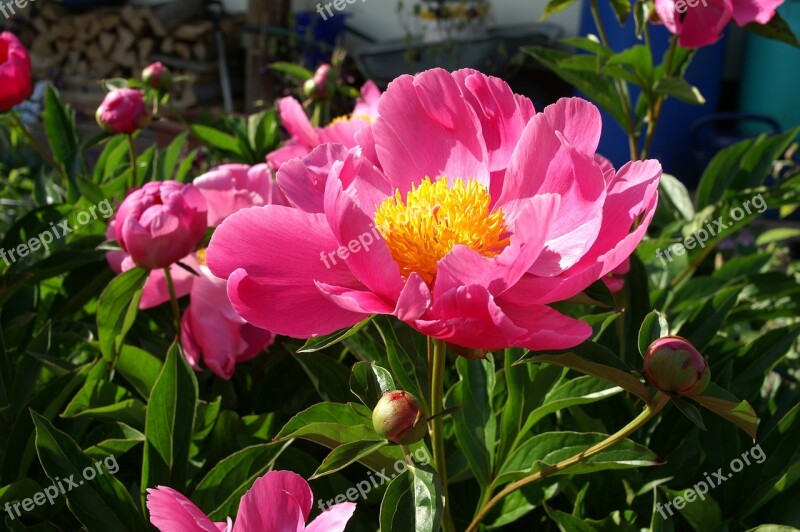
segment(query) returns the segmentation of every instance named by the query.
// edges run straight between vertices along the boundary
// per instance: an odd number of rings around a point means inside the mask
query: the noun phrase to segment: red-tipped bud
[[[142,79],[145,84],[156,89],[168,88],[171,83],[172,77],[170,70],[160,62],[155,62],[145,68],[142,73]]]
[[[644,373],[648,381],[655,387],[662,391],[679,395],[698,395],[702,393],[710,382],[710,372],[707,362],[695,347],[684,338],[672,336],[658,339],[649,346],[644,359]]]
[[[378,434],[397,444],[408,445],[418,442],[424,437],[427,431],[426,417],[418,400],[410,393],[403,391],[391,391],[384,394],[378,402],[374,409],[372,418],[374,428]]]
[[[317,68],[312,78],[305,81],[303,89],[305,96],[312,98],[324,99],[329,97],[331,93],[329,85],[330,85],[330,78],[331,66],[328,64],[323,64]]]

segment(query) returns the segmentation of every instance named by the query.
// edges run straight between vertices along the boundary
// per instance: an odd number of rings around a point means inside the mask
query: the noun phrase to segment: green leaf
[[[741,294],[741,286],[732,286],[719,291],[701,305],[695,304],[687,319],[681,326],[679,330],[679,335],[689,340],[701,352],[716,335]]]
[[[546,395],[542,405],[531,412],[517,438],[518,442],[527,436],[539,420],[550,414],[569,407],[596,402],[617,394],[623,390],[619,387],[611,385],[607,382],[591,376],[583,376],[567,380],[555,388]]]
[[[285,62],[275,62],[270,65],[271,69],[288,75],[299,81],[305,81],[313,77],[313,72],[297,64]]]
[[[58,430],[45,418],[32,411],[31,413],[36,430],[36,448],[42,466],[49,478],[71,479],[80,486],[71,488],[64,494],[69,508],[88,531],[127,530],[139,531],[147,529],[147,525],[130,495],[122,483],[113,476],[109,470],[101,468],[101,474],[95,469],[96,463],[84,454],[75,442],[66,434]],[[97,475],[90,478],[86,470],[90,470]]]
[[[322,400],[336,402],[346,401],[351,398],[348,383],[349,373],[347,367],[330,356],[317,352],[312,352],[295,357],[303,368]]]
[[[264,475],[274,467],[275,461],[291,443],[282,444],[275,443],[255,445],[233,453],[217,463],[200,481],[192,494],[192,500],[209,515],[212,520],[222,521],[227,517],[235,515],[240,499],[258,478]]]
[[[448,408],[458,408],[453,415],[456,437],[459,448],[463,452],[476,479],[482,488],[486,487],[491,480],[494,462],[494,453],[496,434],[496,419],[492,410],[491,399],[495,383],[494,364],[487,360],[470,360],[459,356],[456,363],[460,381],[448,396]]]
[[[565,9],[574,3],[577,0],[549,0],[541,17],[540,16],[540,21],[544,20],[548,18],[554,14]]]
[[[387,440],[381,441],[357,441],[345,444],[333,449],[309,479],[310,480],[334,473],[372,454],[376,451],[389,444]]]
[[[592,526],[583,519],[558,510],[552,509],[549,506],[545,505],[545,509],[548,516],[557,523],[559,529],[563,532],[597,532],[597,529]]]
[[[762,246],[773,243],[795,238],[800,237],[800,229],[784,227],[768,230],[759,234],[756,240],[756,246]]]
[[[348,329],[344,329],[328,335],[308,339],[306,343],[301,348],[297,350],[298,354],[317,352],[333,345],[355,334],[359,331],[371,321],[373,317],[369,317]]]
[[[712,382],[708,386],[701,395],[690,397],[695,401],[711,411],[729,421],[741,429],[755,441],[757,427],[759,420],[753,409],[747,401],[741,401],[731,394],[718,386]]]
[[[145,430],[144,458],[141,483],[142,497],[144,497],[146,488],[162,485],[169,486],[181,491],[185,486],[189,464],[189,457],[198,397],[198,386],[194,372],[188,364],[178,344],[173,344],[170,348],[163,368],[152,390],[147,407]]]
[[[174,179],[176,167],[182,151],[189,133],[185,131],[181,133],[173,140],[165,151],[159,154],[157,166],[157,174],[158,180],[169,180]]]
[[[787,22],[782,18],[780,14],[776,12],[766,24],[760,24],[753,22],[746,25],[744,28],[753,33],[762,37],[786,43],[798,48],[800,48],[800,43]]]
[[[686,103],[693,105],[703,105],[706,101],[700,92],[698,88],[690,84],[682,78],[670,77],[661,79],[655,83],[654,89],[656,93],[674,97]]]
[[[211,148],[231,153],[242,156],[237,138],[217,129],[208,126],[198,125],[192,125],[191,128],[194,135],[205,145]]]
[[[618,307],[615,301],[613,293],[609,289],[607,285],[601,279],[596,281],[582,292],[581,294],[589,298],[587,304],[603,306],[608,308],[617,309]]]
[[[199,441],[204,439],[213,429],[220,412],[222,399],[219,395],[215,400],[211,402],[200,400],[197,403],[195,419],[195,425],[193,429],[193,439]]]
[[[620,25],[624,26],[631,11],[631,0],[611,0],[611,5],[614,12]]]
[[[542,470],[581,453],[606,439],[607,435],[596,433],[583,433],[562,431],[536,434],[517,448],[502,467],[493,485],[494,487],[513,481]],[[662,463],[653,452],[641,445],[625,439],[611,447],[578,463],[553,473],[555,475],[573,475],[589,473],[603,470],[635,468],[658,465]]]
[[[663,314],[656,310],[654,310],[647,315],[643,321],[639,331],[638,340],[638,346],[640,354],[644,356],[651,344],[658,339],[669,335],[669,326],[667,321]]]
[[[78,137],[75,122],[75,113],[73,109],[64,103],[56,89],[48,83],[45,90],[45,109],[42,117],[44,126],[54,159],[65,167],[69,166],[78,146]]]
[[[694,530],[714,530],[724,521],[719,506],[713,497],[709,494],[705,494],[702,500],[697,498],[696,494],[692,488],[678,491],[665,488],[660,488],[672,499],[673,505],[668,508],[670,516],[674,508],[683,516]],[[679,503],[675,504],[676,499]]]
[[[132,325],[135,319],[144,286],[150,272],[146,269],[137,267],[127,271],[113,279],[100,296],[98,304],[97,323],[100,348],[105,360],[113,361],[122,346],[125,336]]]
[[[387,489],[381,504],[380,517],[381,530],[395,531],[439,532],[443,513],[443,491],[438,474],[428,466],[414,466],[405,471],[392,480]]]
[[[427,356],[414,348],[410,351],[405,349],[399,340],[391,320],[384,316],[378,316],[372,321],[386,347],[387,358],[393,375],[396,379],[396,384],[398,388],[409,392],[416,396],[420,401],[425,411],[429,411],[428,406],[428,386],[429,378]]]
[[[275,438],[276,441],[284,441],[294,438],[300,438],[312,441],[332,449],[356,441],[370,441],[375,442],[385,440],[372,428],[371,411],[362,405],[354,404],[320,403],[309,408],[293,417],[281,430]],[[392,467],[399,460],[404,458],[399,446],[384,447],[358,460],[363,464],[376,471]],[[411,446],[412,450],[422,447],[422,442]]]
[[[698,210],[724,198],[733,196],[737,191],[762,185],[772,170],[773,164],[788,148],[800,132],[800,126],[780,135],[770,136],[763,134],[756,138],[744,140],[722,150],[712,159],[702,176],[698,186],[695,201]]]
[[[698,409],[693,405],[682,398],[677,396],[674,396],[670,398],[674,406],[696,426],[703,430],[707,430],[704,423],[702,416]]]
[[[556,354],[546,354],[536,355],[525,361],[545,362],[570,368],[578,371],[607,381],[619,386],[647,402],[651,403],[650,394],[646,387],[637,377],[633,375],[630,368],[626,364],[610,351],[604,347],[593,342],[585,342],[567,352]]]
[[[373,409],[383,394],[396,389],[391,374],[385,369],[374,363],[366,362],[358,362],[353,366],[349,380],[350,389],[362,402],[368,408]]]
[[[138,427],[144,426],[146,408],[144,403],[133,397],[131,393],[124,388],[110,382],[100,379],[88,380],[85,385],[75,395],[62,414],[63,417],[68,418],[84,416],[96,419],[117,421]]]
[[[275,112],[274,110],[268,110],[248,117],[248,138],[252,149],[256,156],[263,159],[271,150],[275,148],[279,141],[278,127]]]
[[[152,388],[156,381],[163,367],[163,362],[159,359],[148,352],[134,346],[126,344],[122,346],[115,368],[133,387],[145,399],[149,398]]]
[[[123,423],[105,423],[92,432],[89,437],[95,443],[84,450],[85,454],[93,459],[100,459],[110,455],[119,457],[140,443],[144,442],[144,434],[133,428]]]

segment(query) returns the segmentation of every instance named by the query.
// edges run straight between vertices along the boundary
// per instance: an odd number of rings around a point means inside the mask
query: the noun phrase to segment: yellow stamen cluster
[[[510,242],[502,209],[490,210],[491,197],[487,188],[474,179],[465,180],[442,177],[433,182],[427,177],[408,193],[404,201],[398,190],[393,197],[386,198],[375,213],[375,224],[386,242],[394,261],[399,265],[402,275],[406,278],[413,272],[419,274],[429,285],[436,279],[438,261],[445,257],[456,245],[464,245],[486,257],[497,256]]]
[[[207,265],[206,260],[207,248],[203,248],[197,251],[196,252],[196,257],[197,261],[200,266],[205,266]]]

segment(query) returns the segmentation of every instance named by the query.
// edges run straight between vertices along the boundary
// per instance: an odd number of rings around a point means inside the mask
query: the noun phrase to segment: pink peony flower
[[[655,211],[661,166],[654,160],[630,162],[616,172],[594,159],[602,125],[597,107],[579,98],[563,99],[536,114],[529,99],[514,94],[505,82],[468,69],[451,73],[436,69],[396,79],[380,99],[378,119],[361,139],[361,148],[321,146],[298,164],[284,165],[278,180],[294,208],[273,205],[241,211],[226,219],[214,233],[207,256],[212,273],[228,280],[228,295],[235,309],[251,324],[299,339],[328,334],[376,314],[392,314],[424,334],[465,347],[492,350],[515,346],[535,350],[566,349],[588,339],[592,328],[547,306],[574,296],[622,264],[644,235]]]
[[[147,504],[151,523],[162,532],[250,532],[263,531],[302,532],[342,532],[355,510],[355,503],[347,502],[333,505],[309,524],[305,525],[312,508],[313,494],[307,482],[297,474],[287,471],[272,471],[259,478],[241,499],[238,514],[234,524],[229,517],[227,522],[214,523],[195,505],[186,497],[169,487],[148,488]]]
[[[185,354],[191,366],[199,372],[201,359],[208,368],[220,377],[227,380],[233,375],[236,364],[253,358],[275,341],[275,334],[246,323],[234,310],[227,296],[226,281],[213,276],[204,263],[205,251],[197,253],[199,276],[194,279],[190,293],[190,303],[182,318],[182,340]]]
[[[143,93],[138,90],[127,88],[112,90],[106,96],[96,112],[96,119],[101,128],[107,131],[119,134],[129,134],[148,126],[151,121],[151,116],[145,102]]]
[[[265,164],[250,166],[239,164],[227,164],[215,168],[194,180],[193,184],[198,188],[205,198],[208,206],[208,226],[214,227],[220,224],[227,216],[244,208],[269,204],[288,204],[285,197],[273,179],[269,167]]]
[[[28,52],[19,39],[13,33],[3,31],[0,35],[0,113],[6,112],[24,101],[32,94],[32,65]]]
[[[170,70],[160,62],[155,62],[144,68],[142,72],[142,79],[145,84],[156,89],[165,88],[169,86],[172,78]]]
[[[683,48],[697,48],[713,44],[721,38],[722,32],[732,18],[740,27],[752,22],[764,25],[771,20],[783,0],[656,0],[655,7],[658,15],[670,32],[679,36],[678,43]]]
[[[359,143],[356,138],[357,134],[368,126],[377,116],[377,106],[381,93],[377,86],[369,80],[361,89],[362,97],[357,100],[353,113],[348,117],[334,120],[331,124],[323,128],[314,128],[307,116],[300,102],[293,98],[282,98],[278,105],[283,123],[292,138],[283,146],[267,155],[267,160],[273,171],[277,171],[284,162],[307,155],[317,146],[324,143],[340,143],[351,149]]]
[[[152,269],[167,267],[189,254],[204,236],[206,228],[207,210],[205,199],[198,189],[192,185],[186,185],[175,181],[149,182],[130,193],[118,209],[115,219],[116,238],[122,248],[128,253],[135,264]]]
[[[154,308],[169,301],[170,295],[165,275],[162,269],[153,269],[150,273],[144,287],[142,296],[139,305],[140,310]],[[169,266],[177,297],[188,295],[191,289],[194,276],[176,263]],[[106,259],[110,267],[116,274],[120,274],[137,266],[125,251],[111,251],[106,254]],[[196,269],[196,264],[193,264],[194,254],[179,260],[185,264]],[[113,221],[107,233],[107,238],[115,240]]]

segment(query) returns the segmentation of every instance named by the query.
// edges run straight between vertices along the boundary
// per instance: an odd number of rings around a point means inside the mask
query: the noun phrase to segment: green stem
[[[508,485],[481,507],[466,532],[474,532],[478,530],[478,526],[491,510],[495,506],[505,497],[517,490],[540,479],[563,470],[573,465],[580,463],[593,456],[617,444],[635,432],[656,416],[669,401],[669,395],[659,394],[652,405],[648,405],[641,414],[620,430],[587,450],[523,478]]]
[[[176,337],[179,343],[180,342],[181,332],[181,315],[176,292],[171,274],[170,268],[168,267],[163,269],[170,295],[172,310],[175,319],[176,329]]]
[[[137,160],[134,142],[133,135],[128,133],[129,155],[132,174],[131,176],[132,182],[130,188],[138,186],[137,164]]]
[[[9,114],[33,147],[39,154],[45,162],[59,172],[66,181],[67,177],[65,168],[54,160],[52,156],[27,128],[16,113],[12,109]]]
[[[664,106],[666,100],[666,96],[662,94],[658,94],[652,107],[648,112],[648,124],[646,133],[644,146],[640,156],[642,160],[646,159],[650,153],[657,124]],[[671,76],[672,65],[677,46],[677,37],[672,34],[670,46],[665,62],[664,70],[662,78],[665,79]]]
[[[455,532],[450,510],[446,464],[446,458],[444,446],[443,421],[443,416],[436,416],[431,422],[430,432],[433,450],[434,467],[440,476],[445,500],[442,527],[447,532]],[[439,339],[433,339],[433,363],[431,369],[431,406],[432,416],[441,413],[444,409],[444,378],[446,358],[446,343]]]
[[[628,137],[629,149],[632,160],[638,160],[638,151],[634,119],[629,99],[629,94],[625,85],[620,79],[614,78],[615,87],[627,122],[624,126]],[[609,43],[606,31],[600,17],[597,0],[590,0],[590,6],[593,19],[597,28],[601,43],[608,49]]]

